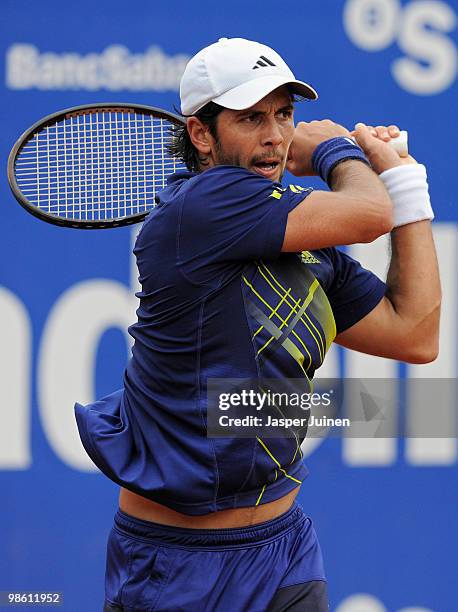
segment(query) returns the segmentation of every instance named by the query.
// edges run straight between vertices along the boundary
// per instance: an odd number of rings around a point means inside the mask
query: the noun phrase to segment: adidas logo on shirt
[[[301,254],[301,262],[305,264],[308,264],[321,263],[320,261],[309,252],[304,250]]]

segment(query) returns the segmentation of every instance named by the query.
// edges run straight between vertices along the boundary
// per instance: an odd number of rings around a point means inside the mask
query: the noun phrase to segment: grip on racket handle
[[[394,138],[389,141],[389,145],[398,153],[400,157],[408,157],[408,132],[402,129],[398,137]]]
[[[401,130],[399,136],[391,139],[388,143],[398,154],[401,157],[407,157],[409,153],[408,150],[408,132],[405,130]],[[356,143],[356,140],[353,136],[352,138]]]

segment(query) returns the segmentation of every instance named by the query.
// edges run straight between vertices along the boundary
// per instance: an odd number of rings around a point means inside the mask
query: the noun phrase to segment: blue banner
[[[187,60],[200,49],[224,36],[250,38],[274,47],[286,60],[298,78],[314,85],[320,99],[297,105],[297,121],[329,118],[350,128],[359,120],[374,125],[395,123],[408,130],[412,155],[427,166],[431,196],[436,215],[435,230],[444,293],[440,357],[426,366],[408,366],[333,348],[319,376],[400,379],[394,394],[405,394],[405,378],[455,378],[457,374],[457,259],[456,156],[456,4],[455,0],[311,0],[294,5],[266,0],[261,4],[241,2],[148,2],[128,4],[119,0],[80,1],[76,2],[5,0],[0,7],[2,153],[4,162],[18,135],[43,116],[74,105],[98,102],[131,102],[172,109],[179,106],[178,84]],[[102,608],[106,540],[117,504],[117,487],[97,471],[80,444],[73,413],[73,401],[87,403],[120,387],[130,345],[126,329],[135,319],[137,275],[131,253],[136,228],[86,232],[46,225],[24,212],[10,193],[4,172],[0,218],[0,488],[0,591],[63,592],[63,610],[92,612]],[[314,521],[324,551],[332,609],[338,612],[454,612],[457,608],[456,575],[457,439],[399,439],[331,439],[306,441],[304,451],[311,474],[302,487],[299,500]],[[381,239],[374,244],[353,246],[349,252],[383,277],[386,271],[387,245]],[[406,397],[399,427],[415,421],[415,397]],[[294,179],[301,184],[318,186],[318,179]],[[451,415],[456,418],[456,398],[450,397]]]

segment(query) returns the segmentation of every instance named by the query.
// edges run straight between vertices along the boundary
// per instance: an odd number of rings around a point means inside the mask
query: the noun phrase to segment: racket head
[[[24,132],[14,145],[9,156],[7,171],[10,188],[17,201],[30,213],[40,219],[55,225],[84,229],[101,229],[133,224],[142,221],[155,205],[156,194],[166,185],[167,177],[174,172],[186,169],[183,163],[169,155],[166,148],[173,137],[173,128],[184,126],[181,116],[153,106],[115,102],[75,106],[51,114],[41,119]]]

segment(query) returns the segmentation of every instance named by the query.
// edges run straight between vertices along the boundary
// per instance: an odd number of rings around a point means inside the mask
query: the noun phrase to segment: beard
[[[265,160],[273,157],[282,158],[282,156],[274,149],[261,155],[252,158],[245,163],[243,163],[239,154],[237,153],[230,153],[224,150],[219,140],[217,140],[215,150],[216,155],[215,159],[216,165],[229,165],[244,168],[251,171],[252,167]],[[280,167],[281,172],[280,173],[279,181],[281,181],[285,171],[286,161],[283,161]]]
[[[231,154],[224,150],[219,140],[217,140],[215,145],[216,160],[215,158],[216,165],[230,165],[240,167],[247,167],[242,164],[240,156],[238,154],[234,153]]]

